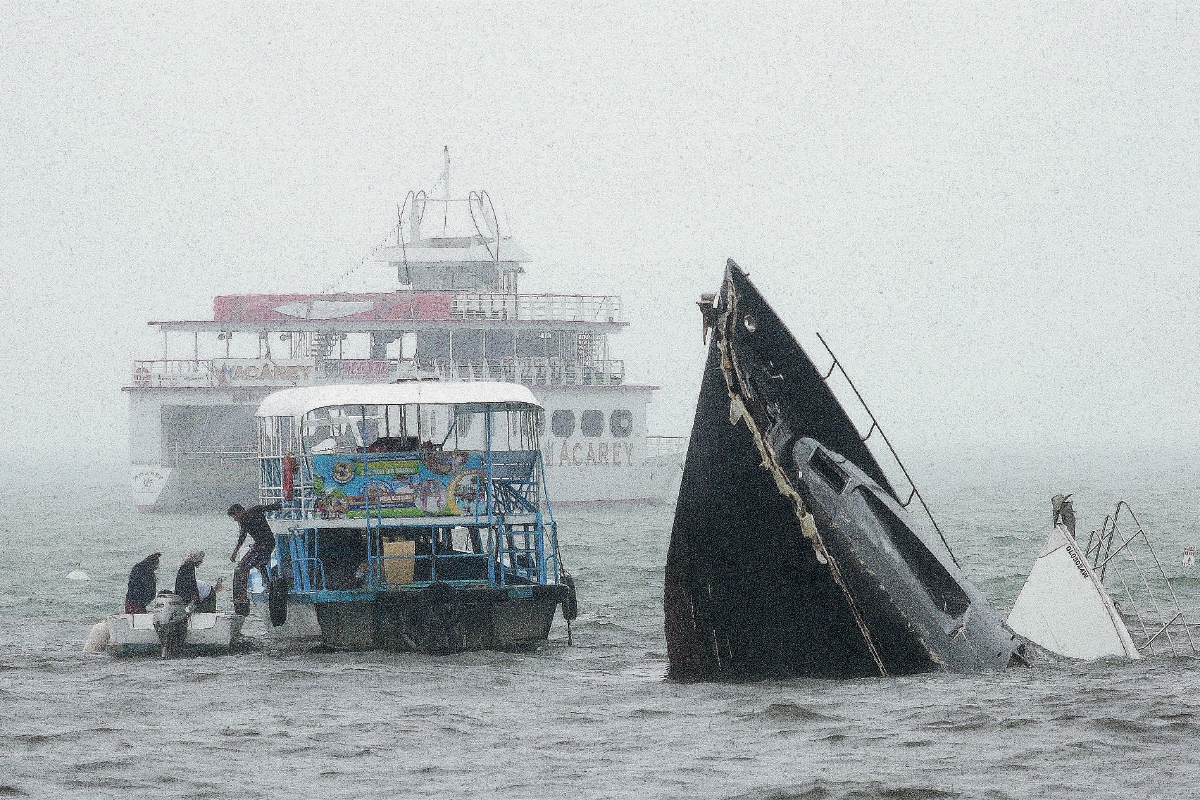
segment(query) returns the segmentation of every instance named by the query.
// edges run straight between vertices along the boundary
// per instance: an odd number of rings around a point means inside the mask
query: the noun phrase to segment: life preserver
[[[294,480],[297,466],[296,459],[289,453],[283,457],[281,465],[282,481],[281,480],[284,499],[289,502],[293,501],[294,489]]]

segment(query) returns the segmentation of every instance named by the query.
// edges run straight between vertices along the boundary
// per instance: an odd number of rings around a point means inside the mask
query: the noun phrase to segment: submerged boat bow
[[[681,486],[666,567],[664,600],[670,677],[686,680],[794,676],[839,677],[902,674],[936,669],[975,670],[1007,666],[1023,642],[1004,627],[1001,616],[966,578],[943,542],[918,530],[876,460],[820,372],[739,267],[730,260],[719,296],[700,303],[712,335]]]

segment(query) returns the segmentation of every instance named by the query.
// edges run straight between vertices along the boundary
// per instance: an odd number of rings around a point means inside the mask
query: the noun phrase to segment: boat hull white
[[[113,614],[105,620],[108,630],[107,651],[115,655],[160,654],[163,648],[154,626],[154,613],[139,614]],[[195,654],[228,652],[241,624],[233,614],[218,612],[214,613],[192,613],[188,619],[187,632],[182,652]]]
[[[1088,660],[1108,657],[1138,659],[1140,655],[1113,601],[1087,563],[1073,537],[1064,525],[1058,524],[1050,534],[1009,614],[1007,622],[1012,630],[1051,652],[1070,658]]]

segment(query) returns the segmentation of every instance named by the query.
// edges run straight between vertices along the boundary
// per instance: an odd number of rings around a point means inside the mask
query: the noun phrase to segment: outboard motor
[[[162,658],[175,657],[182,651],[186,642],[188,624],[190,612],[186,603],[172,592],[168,590],[161,590],[156,598],[151,610],[153,614],[153,625],[162,646]]]

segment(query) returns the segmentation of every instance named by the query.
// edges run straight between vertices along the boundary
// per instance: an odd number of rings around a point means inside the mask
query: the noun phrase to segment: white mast
[[[448,150],[448,145],[444,145],[444,171],[442,176],[442,180],[444,188],[444,214],[443,237],[447,236],[448,224],[448,212],[450,200],[450,162]]]

